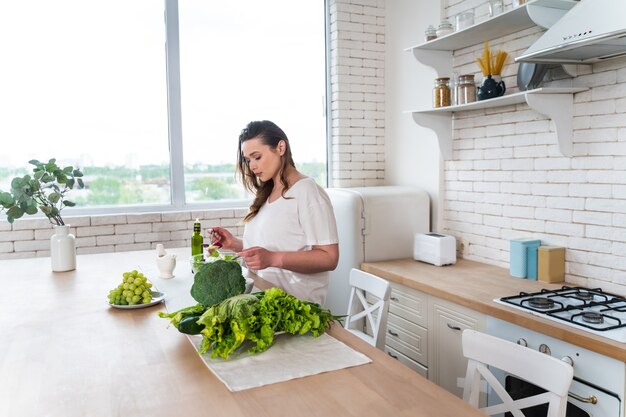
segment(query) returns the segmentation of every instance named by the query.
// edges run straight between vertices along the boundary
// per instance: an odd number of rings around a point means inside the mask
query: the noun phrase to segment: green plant
[[[71,166],[61,168],[56,163],[56,159],[50,159],[46,164],[36,160],[30,160],[29,164],[34,165],[32,177],[28,175],[13,178],[11,182],[11,189],[8,193],[0,190],[0,212],[6,211],[7,219],[10,223],[26,214],[33,215],[40,211],[55,225],[65,225],[61,215],[61,210],[65,207],[73,207],[75,203],[65,198],[66,193],[75,187],[84,189],[83,174],[80,169],[75,169]]]

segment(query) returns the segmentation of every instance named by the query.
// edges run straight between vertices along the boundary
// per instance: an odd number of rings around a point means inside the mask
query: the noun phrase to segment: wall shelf
[[[482,43],[487,40],[504,36],[535,26],[549,28],[561,18],[566,12],[580,2],[576,0],[531,0],[521,6],[440,38],[407,48],[404,51],[412,51],[416,59],[423,64],[434,68],[439,77],[451,75],[452,70],[452,55],[453,51]],[[566,156],[572,156],[572,147],[573,94],[587,89],[585,88],[539,88],[472,103],[441,108],[409,111],[404,113],[411,113],[416,123],[434,131],[437,135],[442,156],[446,160],[452,159],[452,114],[457,112],[499,107],[526,102],[531,109],[548,117],[555,123],[557,139],[560,152]]]
[[[416,123],[434,131],[438,138],[441,153],[444,160],[452,159],[452,114],[458,112],[499,107],[523,103],[527,103],[530,108],[537,112],[548,116],[555,124],[557,139],[560,152],[566,156],[572,156],[572,149],[573,94],[587,89],[585,88],[538,88],[491,99],[460,105],[420,110],[408,111],[404,113],[411,113]]]
[[[573,0],[534,0],[514,9],[510,10],[464,29],[430,41],[404,49],[407,51],[412,51],[418,61],[433,68],[441,75],[446,73],[450,66],[445,64],[451,60],[452,51],[482,43],[487,40],[508,35],[535,26],[540,26],[546,28],[550,27],[578,2]]]

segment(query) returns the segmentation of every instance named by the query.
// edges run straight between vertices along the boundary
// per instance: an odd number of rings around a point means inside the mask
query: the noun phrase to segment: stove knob
[[[572,358],[569,356],[565,356],[561,358],[561,360],[567,363],[571,366],[573,367],[574,366],[574,362]]]
[[[526,347],[528,346],[527,341],[523,338],[521,338],[517,340],[517,344],[521,346]]]
[[[551,355],[551,351],[548,345],[544,344],[541,344],[539,347],[539,352],[549,355]]]

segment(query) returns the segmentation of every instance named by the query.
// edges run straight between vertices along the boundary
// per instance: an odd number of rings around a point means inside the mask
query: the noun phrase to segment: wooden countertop
[[[484,415],[458,398],[336,325],[330,331],[331,335],[374,360],[369,364],[232,393],[207,368],[187,338],[170,327],[156,313],[165,309],[163,304],[136,310],[122,310],[109,307],[105,298],[109,290],[119,284],[123,272],[134,269],[142,270],[156,286],[165,286],[165,282],[157,277],[154,251],[78,255],[78,270],[53,274],[49,258],[0,261],[0,279],[3,285],[0,300],[0,416],[144,416],[280,416],[404,416],[479,417]],[[191,285],[187,249],[174,251],[179,254],[175,277],[167,285]]]
[[[429,294],[465,306],[474,310],[518,325],[626,362],[626,344],[618,342],[581,330],[546,319],[494,302],[495,298],[514,295],[521,291],[536,292],[543,288],[560,288],[565,283],[553,284],[511,277],[507,269],[462,259],[454,265],[439,267],[409,259],[362,263],[361,268],[365,271]]]

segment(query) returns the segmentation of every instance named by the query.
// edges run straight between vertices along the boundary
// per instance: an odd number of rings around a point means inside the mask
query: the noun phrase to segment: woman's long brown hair
[[[251,121],[242,131],[239,137],[238,152],[238,159],[237,172],[241,179],[245,189],[253,193],[255,197],[249,209],[249,212],[242,221],[246,222],[254,218],[260,209],[268,199],[273,189],[274,185],[273,179],[263,182],[252,172],[242,153],[242,145],[245,141],[256,138],[261,139],[261,143],[269,146],[273,149],[277,149],[278,145],[281,140],[285,142],[285,153],[281,156],[280,177],[281,184],[283,185],[282,196],[285,197],[285,193],[289,188],[286,177],[286,168],[288,165],[295,167],[288,139],[285,133],[277,125],[272,122],[267,120],[261,121]]]

